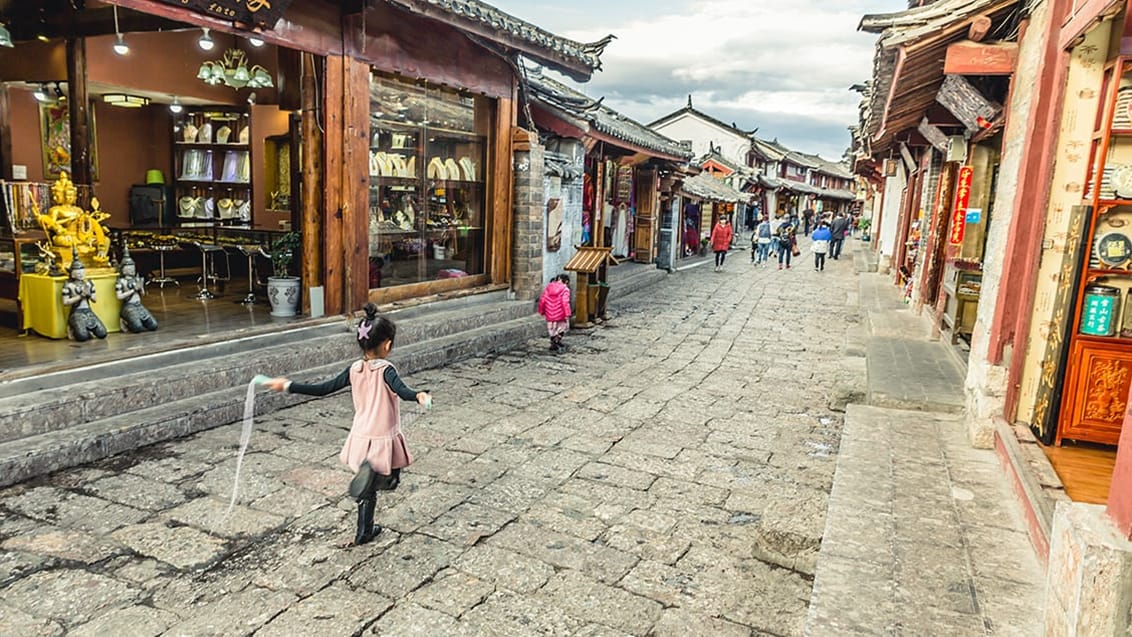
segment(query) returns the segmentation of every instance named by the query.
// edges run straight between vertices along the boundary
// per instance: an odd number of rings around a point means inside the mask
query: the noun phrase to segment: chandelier
[[[210,85],[218,85],[222,83],[235,89],[248,88],[265,88],[275,86],[269,73],[262,65],[254,65],[249,68],[246,52],[238,49],[229,49],[224,54],[222,59],[214,61],[207,61],[202,64],[196,77]]]

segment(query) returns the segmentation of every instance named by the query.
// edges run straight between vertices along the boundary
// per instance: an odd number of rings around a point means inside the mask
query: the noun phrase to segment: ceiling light
[[[197,78],[210,85],[218,85],[222,83],[235,89],[250,88],[265,88],[274,86],[270,73],[263,67],[259,65],[254,65],[249,68],[246,52],[238,49],[228,49],[221,60],[203,62],[198,71]]]
[[[118,9],[117,5],[113,5],[113,11],[114,23],[117,40],[113,46],[113,50],[117,55],[122,56],[129,54],[129,46],[125,43],[119,27],[118,14]]]
[[[175,95],[172,102],[169,106],[169,110],[174,114],[180,114],[183,110],[183,106]]]
[[[9,31],[4,24],[0,24],[0,46],[10,48],[14,46],[11,35]]]
[[[57,101],[61,102],[66,100],[66,96],[63,91],[59,82],[55,82],[53,85],[54,94]]]
[[[51,101],[46,85],[39,85],[33,94],[34,97],[37,101],[45,103]]]
[[[104,94],[103,101],[108,104],[115,106],[130,108],[139,108],[148,105],[150,101],[147,97],[124,94]]]
[[[45,43],[50,42],[50,40],[47,36],[43,34],[40,34],[36,36],[38,40]]]
[[[258,36],[254,35],[247,38],[250,45],[257,48],[264,46],[265,43],[263,39]]]
[[[214,43],[209,33],[209,28],[205,27],[203,30],[203,34],[198,40],[198,46],[205,51],[211,51],[214,47]]]
[[[122,56],[127,55],[130,50],[129,46],[124,42],[122,34],[117,34],[117,42],[113,46],[113,50],[117,55]]]

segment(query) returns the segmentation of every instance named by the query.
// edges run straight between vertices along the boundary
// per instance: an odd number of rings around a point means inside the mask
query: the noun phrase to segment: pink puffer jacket
[[[568,286],[556,280],[551,282],[545,289],[540,298],[538,305],[538,313],[543,316],[550,322],[567,321],[572,313],[570,303],[570,290]]]

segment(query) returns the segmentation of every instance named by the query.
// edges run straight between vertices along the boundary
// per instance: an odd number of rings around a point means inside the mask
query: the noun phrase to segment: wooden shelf
[[[1082,334],[1079,331],[1072,336],[1075,340],[1088,343],[1101,344],[1107,344],[1118,343],[1124,345],[1132,345],[1132,338],[1116,336],[1098,336]]]
[[[210,149],[214,148],[232,150],[249,150],[250,146],[246,143],[221,143],[199,142],[175,142],[175,146],[187,148],[205,148]]]

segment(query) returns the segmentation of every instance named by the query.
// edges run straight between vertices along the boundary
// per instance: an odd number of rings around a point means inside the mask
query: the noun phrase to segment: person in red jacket
[[[544,290],[539,300],[538,307],[538,313],[546,318],[550,343],[550,351],[557,352],[565,348],[562,339],[569,326],[569,319],[572,314],[570,299],[569,276],[565,274],[560,274],[551,281]]]
[[[727,252],[730,248],[733,236],[733,231],[726,216],[721,216],[712,230],[710,238],[710,242],[715,253],[715,271],[718,272],[722,271],[725,258]]]

